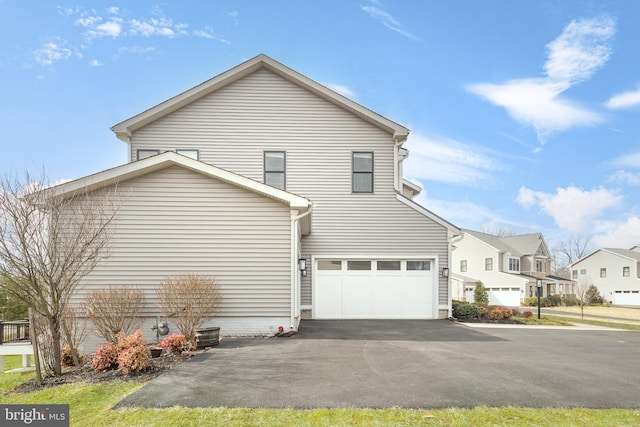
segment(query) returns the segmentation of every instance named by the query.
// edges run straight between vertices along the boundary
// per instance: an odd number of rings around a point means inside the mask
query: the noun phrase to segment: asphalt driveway
[[[117,406],[164,407],[179,405],[190,407],[241,407],[288,408],[355,407],[384,408],[388,407],[427,408],[493,406],[620,408],[640,408],[640,333],[612,330],[513,328],[476,328],[441,320],[431,321],[325,321],[307,320],[302,323],[298,334],[289,338],[265,338],[223,339],[220,347],[203,353],[155,379],[122,401]]]

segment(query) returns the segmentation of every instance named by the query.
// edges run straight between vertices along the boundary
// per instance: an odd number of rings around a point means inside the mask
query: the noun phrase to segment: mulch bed
[[[9,393],[26,393],[40,390],[44,388],[77,382],[96,383],[108,383],[116,381],[135,381],[146,382],[158,376],[167,370],[191,358],[194,354],[186,352],[182,354],[174,353],[168,353],[156,358],[149,358],[149,367],[143,371],[137,372],[133,372],[125,376],[120,369],[113,369],[102,371],[97,371],[91,367],[91,359],[87,357],[87,361],[82,366],[76,367],[64,367],[61,375],[53,377],[43,377],[43,383],[40,387],[36,381],[35,377],[21,384]]]

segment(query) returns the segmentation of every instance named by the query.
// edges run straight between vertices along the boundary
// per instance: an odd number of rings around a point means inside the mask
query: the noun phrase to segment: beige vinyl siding
[[[290,212],[288,206],[278,202],[175,166],[118,184],[118,191],[125,196],[120,208],[110,256],[84,280],[74,302],[80,302],[88,290],[110,285],[144,288],[147,301],[146,314],[155,316],[157,300],[155,290],[168,275],[195,272],[214,277],[221,285],[224,295],[219,311],[219,316],[288,316],[290,312]]]
[[[376,256],[390,254],[424,256],[438,256],[442,266],[447,262],[446,229],[395,199],[393,158],[394,142],[390,134],[358,117],[269,71],[262,69],[134,132],[131,142],[132,153],[139,149],[172,150],[183,147],[200,149],[200,160],[263,182],[263,151],[286,151],[286,190],[310,199],[314,203],[312,233],[302,239],[302,255],[310,259],[311,255]],[[374,194],[351,194],[351,160],[353,151],[374,151]],[[311,304],[311,278],[303,276],[301,300],[303,305]],[[439,304],[447,304],[447,280],[440,279]]]

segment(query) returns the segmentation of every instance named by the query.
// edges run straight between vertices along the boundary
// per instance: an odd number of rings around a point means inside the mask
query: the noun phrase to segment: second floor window
[[[519,271],[520,269],[520,260],[517,258],[509,258],[509,270],[512,271]]]
[[[460,271],[463,272],[467,272],[467,260],[461,260],[460,263]]]
[[[284,151],[264,151],[264,183],[271,186],[284,190],[286,186],[286,175],[285,170],[286,160]]]
[[[357,193],[373,193],[373,152],[352,152],[352,192]]]
[[[536,260],[536,272],[544,272],[544,262],[541,260]]]
[[[577,279],[578,277],[578,270],[572,270],[572,279]]]
[[[141,149],[137,150],[137,160],[141,160],[159,154],[159,150]]]
[[[626,266],[624,267],[623,268],[623,277],[630,277],[630,267]]]
[[[606,268],[601,268],[600,271],[600,277],[602,278],[606,278]]]
[[[493,268],[493,258],[485,258],[485,270],[487,271],[491,271]]]

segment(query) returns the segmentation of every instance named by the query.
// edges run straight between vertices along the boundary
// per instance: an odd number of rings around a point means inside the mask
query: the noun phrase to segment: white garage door
[[[613,304],[618,305],[640,305],[640,290],[616,290],[613,294]]]
[[[516,307],[520,306],[520,288],[513,288],[505,287],[499,288],[495,287],[493,288],[486,288],[488,294],[489,300],[489,305],[499,305],[503,306]]]
[[[437,318],[437,311],[434,306],[435,283],[433,270],[435,266],[433,260],[358,260],[318,259],[315,266],[314,287],[314,317],[318,319],[420,319]]]

